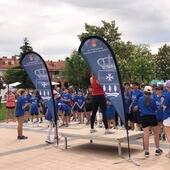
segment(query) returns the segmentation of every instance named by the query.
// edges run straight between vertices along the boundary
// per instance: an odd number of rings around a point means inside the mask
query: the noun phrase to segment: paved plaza
[[[29,137],[28,140],[24,140],[20,141],[16,140],[16,123],[0,123],[0,134],[1,138],[0,143],[0,170],[21,170],[19,169],[28,170],[90,170],[112,170],[110,169],[118,170],[129,169],[138,170],[142,169],[149,170],[153,169],[156,170],[170,170],[170,159],[166,158],[165,155],[168,149],[168,143],[161,141],[161,147],[164,152],[161,156],[157,157],[154,154],[155,147],[154,149],[153,137],[151,135],[150,144],[150,157],[145,159],[143,155],[142,144],[142,139],[140,139],[131,143],[131,155],[133,161],[141,166],[137,166],[132,163],[127,161],[128,155],[127,144],[125,143],[122,145],[123,149],[123,155],[125,159],[120,158],[117,153],[117,145],[113,143],[107,142],[95,141],[92,145],[88,140],[78,139],[71,139],[68,141],[69,149],[65,150],[64,147],[64,140],[65,139],[61,138],[59,147],[56,146],[56,144],[49,145],[44,142],[46,138],[47,132],[47,124],[43,123],[40,127],[24,127],[24,134]],[[68,130],[84,128],[82,127],[86,125],[69,125]]]

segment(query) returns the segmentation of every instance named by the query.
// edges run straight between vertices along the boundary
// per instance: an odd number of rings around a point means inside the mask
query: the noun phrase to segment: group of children
[[[170,81],[168,86],[158,85],[160,86],[146,86],[142,88],[139,83],[135,82],[131,86],[127,83],[124,84],[125,111],[128,121],[129,129],[133,130],[136,129],[144,131],[144,139],[145,157],[149,156],[149,135],[151,130],[153,130],[156,148],[155,155],[159,155],[163,152],[159,147],[159,138],[165,139],[165,135],[170,144],[169,138],[170,134],[169,130],[170,126],[170,97],[170,93],[167,88],[170,88]],[[70,91],[66,88],[62,91],[59,89],[53,91],[55,102],[55,107],[57,115],[57,120],[61,121],[60,126],[68,127],[71,121],[77,121],[80,123],[85,123],[89,124],[91,114],[93,107],[91,88],[89,88],[86,93],[82,90]],[[48,107],[48,103],[44,102],[36,91],[31,92],[33,93],[24,92],[20,103],[24,103],[24,107],[21,107],[24,113],[24,120],[26,123],[29,119],[29,113],[31,116],[32,123],[35,117],[38,123],[40,117],[42,122],[42,116],[40,116],[40,113],[44,114],[46,119],[49,121],[52,130],[54,119],[51,115],[50,107]],[[117,118],[117,114],[115,109],[111,101],[106,97],[106,112],[105,112],[109,128],[116,128],[117,124],[121,125],[121,121]],[[16,116],[19,118],[18,109],[16,105]],[[47,142],[50,141],[50,132],[48,136]],[[19,138],[23,138],[21,136],[19,134]],[[163,124],[166,128],[163,128]]]
[[[162,152],[162,151],[159,147],[159,141],[160,139],[165,140],[165,135],[168,142],[170,143],[170,110],[170,96],[169,98],[170,92],[169,94],[170,88],[170,81],[166,81],[165,85],[160,85],[146,86],[143,88],[141,88],[139,83],[136,82],[132,84],[132,88],[126,82],[124,91],[125,101],[125,108],[130,126],[132,130],[135,128],[134,124],[138,130],[142,129],[144,133],[143,142],[145,151],[144,154],[147,158],[149,155],[149,135],[151,131],[153,131],[156,148],[155,153],[155,155],[159,156]],[[170,151],[167,156],[170,157]]]

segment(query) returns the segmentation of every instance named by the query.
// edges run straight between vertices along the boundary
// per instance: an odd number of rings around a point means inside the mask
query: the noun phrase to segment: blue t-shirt
[[[80,105],[78,106],[82,106],[82,105],[85,101],[85,97],[83,96],[78,96],[78,95],[74,97],[74,102],[76,102]]]
[[[62,96],[62,100],[65,104],[70,105],[71,103],[72,96],[68,93],[63,93]]]
[[[143,96],[143,92],[140,90],[132,90],[131,93],[132,106],[136,106],[138,103],[139,98],[142,96]]]
[[[70,112],[71,110],[70,106],[63,102],[59,103],[61,104],[62,111],[65,112]]]
[[[108,105],[107,103],[106,111],[106,115],[107,119],[111,119],[115,117],[115,109],[113,105],[111,104]]]
[[[164,97],[164,100],[163,104],[166,108],[164,112],[163,118],[164,120],[170,117],[170,92],[167,92]]]
[[[164,115],[163,110],[163,104],[164,98],[165,97],[161,96],[154,95],[154,98],[156,102],[157,108],[157,112],[156,116],[158,121],[161,122],[163,121],[163,113]]]
[[[146,96],[141,96],[143,97],[140,97],[138,101],[138,105],[140,113],[140,116],[153,115],[157,116],[156,115],[156,113],[157,107],[155,99],[152,97],[151,96],[151,101],[149,106],[146,106],[145,102]]]
[[[31,103],[31,95],[26,95],[25,97],[24,95],[25,104]],[[29,111],[30,107],[29,105],[23,110],[28,111]]]
[[[23,108],[25,104],[25,101],[24,96],[20,96],[17,98],[16,109],[16,114],[17,118],[19,116],[24,116],[24,109]]]
[[[38,99],[35,95],[35,97],[32,97],[30,101],[31,101],[31,104],[30,113],[38,113]]]

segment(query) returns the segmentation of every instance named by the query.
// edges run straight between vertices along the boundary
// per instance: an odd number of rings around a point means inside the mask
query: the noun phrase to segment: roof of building
[[[10,68],[14,68],[19,66],[19,61],[17,57],[16,56],[12,56],[11,58],[4,56],[2,57],[0,57],[0,70],[5,70]],[[61,60],[55,61],[51,61],[47,60],[49,61],[45,61],[50,72],[51,71],[63,70],[65,66],[65,61]]]
[[[61,60],[55,61],[48,61],[50,60],[46,61],[47,66],[49,70],[49,71],[58,70],[63,70],[65,66],[65,61]]]

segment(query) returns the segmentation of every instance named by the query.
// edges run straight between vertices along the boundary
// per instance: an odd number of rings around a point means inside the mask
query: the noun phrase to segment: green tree
[[[104,39],[108,42],[113,49],[114,49],[116,45],[120,40],[121,33],[118,32],[118,28],[115,23],[115,21],[108,22],[101,20],[103,21],[101,21],[103,25],[100,27],[99,27],[85,23],[85,31],[87,31],[79,35],[78,36],[81,42],[84,38],[85,38],[89,36],[93,36],[93,35],[102,37]]]
[[[131,66],[130,68],[132,72],[133,78],[132,76],[134,82],[134,80],[141,82],[147,83],[152,80],[155,77],[154,72],[155,74],[154,67],[154,62],[153,57],[148,48],[146,45],[137,45],[135,48],[134,52],[132,53],[133,57],[132,56]]]
[[[19,66],[11,69],[9,69],[7,70],[4,75],[4,78],[7,84],[8,84],[16,82],[20,82],[23,83],[19,86],[17,87],[26,88],[32,88],[34,87],[28,76],[24,70]],[[21,51],[19,55],[19,61],[23,55],[27,52],[29,52],[33,51],[33,49],[30,45],[29,41],[26,36],[24,39],[23,45],[20,47]]]
[[[129,41],[127,42],[120,41],[120,42],[116,44],[116,56],[117,60],[121,75],[121,77],[124,82],[128,82],[133,80],[133,73],[132,64],[134,56],[133,54],[136,47],[130,42]]]
[[[166,44],[164,44],[160,49],[159,47],[158,53],[155,57],[156,70],[155,68],[157,78],[159,79],[168,80],[170,78],[169,74],[170,76],[170,46],[169,46]]]
[[[33,48],[31,46],[29,41],[27,37],[25,37],[23,41],[23,44],[20,48],[21,51],[19,56],[22,57],[25,53],[30,52],[34,51],[33,50]]]
[[[99,27],[93,25],[85,24],[85,32],[79,35],[78,36],[80,40],[81,41],[89,36],[95,35],[104,38],[109,44],[113,50],[116,55],[117,62],[120,70],[121,76],[123,81],[142,81],[146,82],[152,79],[154,71],[153,66],[154,63],[150,53],[148,47],[147,47],[143,45],[135,45],[130,42],[131,41],[125,42],[124,43],[121,39],[121,33],[118,32],[118,28],[115,23],[115,21],[111,21],[110,23],[105,21],[102,21],[102,25],[103,26]]]
[[[69,58],[66,58],[66,63],[64,71],[65,78],[69,83],[78,88],[87,88],[89,84],[89,74],[88,67],[86,63],[76,50],[74,50]]]

